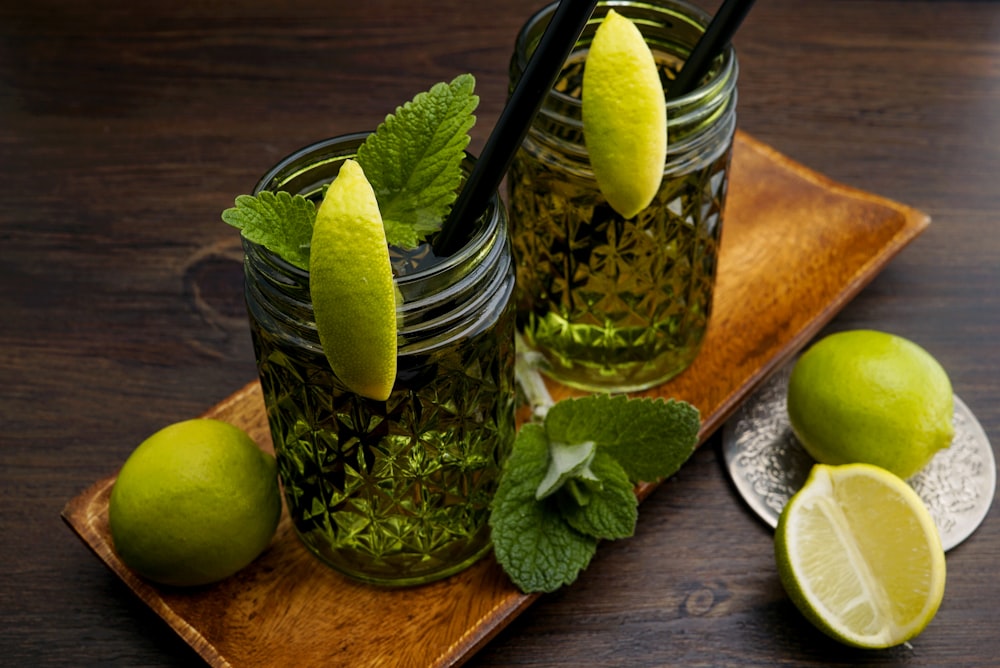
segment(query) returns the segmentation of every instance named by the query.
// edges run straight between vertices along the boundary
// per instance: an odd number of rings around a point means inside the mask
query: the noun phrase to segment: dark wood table
[[[200,414],[256,377],[242,299],[239,243],[218,214],[280,157],[315,139],[372,127],[399,102],[464,70],[476,75],[482,100],[472,148],[480,148],[504,103],[508,60],[517,28],[540,3],[536,0],[368,0],[353,2],[222,0],[215,2],[33,0],[0,6],[0,297],[0,499],[0,665],[189,665],[201,659],[113,575],[59,519],[65,502],[117,468],[140,440],[170,422]],[[894,332],[920,342],[945,365],[958,392],[996,443],[1000,431],[1000,2],[916,0],[761,0],[736,38],[740,61],[740,128],[826,176],[925,210],[934,220],[824,331],[865,326]],[[947,594],[935,621],[911,645],[874,653],[843,648],[812,629],[795,610],[776,579],[771,530],[745,507],[726,476],[716,435],[643,503],[636,537],[605,546],[575,585],[540,599],[468,662],[476,666],[794,665],[832,663],[980,666],[1000,663],[998,619],[1000,531],[996,508],[972,538],[948,554]]]

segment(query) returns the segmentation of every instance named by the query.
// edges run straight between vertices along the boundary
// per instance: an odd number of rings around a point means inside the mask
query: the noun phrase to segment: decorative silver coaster
[[[727,469],[736,487],[746,502],[765,522],[774,527],[786,502],[803,485],[814,462],[793,435],[787,415],[786,394],[793,363],[789,363],[759,388],[723,427],[723,450]],[[967,406],[956,395],[954,420],[955,434],[951,447],[938,452],[925,468],[907,480],[927,505],[938,527],[946,551],[958,545],[974,532],[985,517],[993,500],[996,484],[996,469],[993,451],[984,430]]]

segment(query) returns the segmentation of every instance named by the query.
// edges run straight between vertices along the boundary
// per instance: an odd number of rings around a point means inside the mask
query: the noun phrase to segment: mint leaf
[[[234,207],[223,211],[222,218],[225,222],[241,230],[243,237],[272,251],[294,266],[307,270],[309,265],[309,250],[316,209],[314,204],[300,195],[293,196],[286,192],[275,193],[264,191],[255,196],[241,195],[236,198]]]
[[[641,398],[631,399],[624,395],[595,394],[590,396],[562,400],[550,408],[543,423],[550,440],[566,443],[580,443],[591,441],[618,461],[632,482],[646,481],[650,482],[673,475],[690,456],[696,447],[700,420],[698,411],[688,403],[671,400]]]
[[[539,500],[534,495],[548,468],[549,444],[542,425],[528,423],[520,429],[494,497],[490,519],[495,556],[515,585],[525,592],[550,592],[575,580],[579,572],[588,565],[596,551],[597,539],[577,532],[564,521],[551,499]]]
[[[439,229],[456,198],[456,192],[462,181],[461,162],[470,139],[467,131],[476,123],[473,113],[478,105],[479,97],[473,94],[475,79],[471,74],[462,74],[448,84],[440,83],[398,108],[367,138],[358,151],[357,159],[376,194],[389,243],[404,248],[413,248],[431,233]]]
[[[638,515],[638,503],[633,486],[621,465],[607,453],[598,450],[591,463],[591,471],[601,483],[596,485],[588,484],[577,486],[586,490],[587,498],[586,503],[580,504],[575,495],[563,494],[559,495],[559,504],[562,517],[577,531],[601,539],[619,539],[633,535]]]
[[[475,122],[474,113],[480,99],[473,94],[475,79],[470,73],[456,77],[450,84],[439,83],[396,109],[360,146],[356,157],[375,192],[389,245],[413,249],[441,227],[455,200],[463,179],[461,166],[470,138],[468,132]],[[236,206],[223,212],[222,219],[242,231],[244,237],[267,248],[301,269],[308,270],[310,242],[316,207],[302,196],[282,192],[237,196]]]
[[[596,451],[595,444],[591,441],[583,443],[574,445],[569,445],[549,442],[549,463],[547,472],[536,491],[536,498],[540,500],[549,496],[560,488],[570,478],[595,481],[599,479],[589,470]]]
[[[589,563],[599,540],[632,536],[639,512],[633,484],[641,480],[651,481],[674,473],[695,449],[700,422],[697,409],[683,402],[600,395],[562,400],[549,408],[542,423],[525,423],[515,440],[513,451],[504,466],[491,509],[490,523],[497,560],[521,591],[549,592],[572,582]]]
[[[420,233],[413,227],[398,219],[391,219],[383,219],[383,224],[385,231],[387,242],[392,245],[405,249],[410,249],[414,248],[420,244],[425,235]]]

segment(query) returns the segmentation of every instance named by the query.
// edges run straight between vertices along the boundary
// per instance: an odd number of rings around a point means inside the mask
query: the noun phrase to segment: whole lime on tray
[[[792,497],[780,515],[775,536],[775,557],[782,584],[797,607],[818,628],[839,641],[852,646],[875,649],[896,646],[918,635],[934,617],[944,596],[946,562],[938,531],[931,515],[916,492],[899,477],[879,467],[866,464],[831,466],[816,464],[802,489]]]
[[[178,586],[203,585],[226,578],[251,563],[269,544],[280,520],[281,502],[274,456],[261,450],[242,429],[214,419],[193,419],[166,426],[141,443],[126,460],[113,487],[109,503],[109,524],[115,550],[124,563],[143,577],[162,584]]]
[[[818,462],[835,465],[856,462],[865,462],[884,468],[903,478],[908,478],[923,468],[938,451],[950,445],[954,435],[952,386],[944,369],[928,352],[913,342],[892,334],[870,330],[851,330],[830,335],[815,343],[795,363],[788,385],[787,406],[792,430],[807,452]]]

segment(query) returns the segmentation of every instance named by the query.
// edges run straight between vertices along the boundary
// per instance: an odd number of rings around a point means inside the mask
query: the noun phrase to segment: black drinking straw
[[[448,218],[434,241],[434,252],[442,257],[452,254],[466,242],[471,230],[471,222],[482,214],[493,194],[499,186],[534,117],[554,83],[564,63],[596,6],[598,0],[561,0],[484,147]]]
[[[730,41],[754,3],[754,0],[725,0],[688,57],[666,95],[667,99],[674,99],[692,91],[705,74],[712,61],[729,45]]]

